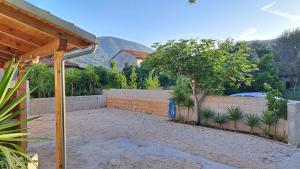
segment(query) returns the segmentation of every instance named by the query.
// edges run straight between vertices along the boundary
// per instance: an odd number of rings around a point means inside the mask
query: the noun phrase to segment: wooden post
[[[62,60],[64,55],[64,51],[55,51],[54,54],[54,68],[55,88],[55,106],[56,126],[56,163],[57,169],[62,169],[62,163],[63,149],[62,151],[63,143],[63,133],[61,129],[62,129],[62,107],[61,103],[62,97],[61,93],[62,93],[61,74],[61,60]]]
[[[19,120],[23,120],[27,119],[26,104],[26,99],[20,103],[17,107],[18,111],[19,110],[25,109],[18,115],[17,119]],[[22,78],[25,75],[26,69],[24,64],[19,64],[19,65],[18,69],[19,73],[17,77],[18,80]],[[17,91],[17,95],[20,96],[25,93],[26,93],[26,80],[24,80],[19,87]],[[19,128],[22,129],[21,132],[25,133],[27,132],[26,127],[27,129],[27,122],[25,122],[21,124],[20,123]],[[25,150],[27,150],[27,142],[25,141],[21,141],[20,144],[21,147]]]

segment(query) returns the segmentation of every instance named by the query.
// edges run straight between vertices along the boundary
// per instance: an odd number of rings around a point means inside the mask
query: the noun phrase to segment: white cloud
[[[238,41],[244,41],[259,40],[274,39],[272,38],[276,37],[274,33],[265,33],[263,34],[259,32],[258,31],[256,28],[250,28],[245,30],[239,34],[236,34],[232,35],[233,39],[237,40]]]
[[[273,9],[274,5],[275,7],[276,2],[274,2],[272,3],[267,5],[261,8],[261,10],[269,13],[272,14],[286,18],[293,22],[300,21],[300,16],[298,15],[294,15],[287,12],[284,12]]]
[[[255,28],[250,28],[248,29],[239,35],[238,35],[236,39],[239,40],[251,40],[253,39],[253,35],[254,37],[257,33],[257,29]]]

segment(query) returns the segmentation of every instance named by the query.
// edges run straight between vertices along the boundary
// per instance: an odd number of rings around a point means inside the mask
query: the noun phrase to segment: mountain
[[[91,64],[96,66],[101,65],[105,67],[109,67],[110,65],[110,59],[121,50],[124,49],[129,49],[138,51],[150,53],[154,51],[150,48],[138,43],[118,38],[114,37],[99,37],[97,38],[98,44],[98,46],[95,52],[95,53],[87,55],[82,56],[71,60],[74,62],[80,65],[80,66],[84,66],[88,64]]]

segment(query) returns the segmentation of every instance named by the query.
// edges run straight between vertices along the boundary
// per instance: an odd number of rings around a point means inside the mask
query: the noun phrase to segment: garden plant
[[[234,123],[235,133],[237,130],[237,122],[241,119],[243,118],[243,114],[242,111],[237,107],[233,106],[228,108],[227,109],[228,119],[232,120]]]
[[[205,127],[206,125],[207,127],[207,121],[211,118],[213,118],[215,113],[211,109],[207,108],[204,108],[200,110],[201,112],[201,118],[203,119]]]
[[[225,124],[227,122],[227,118],[226,115],[221,115],[219,112],[214,118],[214,122],[218,124],[220,129],[221,127],[222,129],[222,124]]]
[[[0,85],[0,168],[7,169],[27,169],[27,164],[33,162],[30,157],[30,156],[26,154],[25,150],[17,144],[20,141],[25,141],[30,139],[27,139],[28,133],[24,132],[24,129],[20,128],[20,129],[16,128],[23,123],[27,123],[28,119],[21,120],[21,121],[14,119],[17,116],[24,110],[14,110],[18,105],[20,103],[26,99],[30,94],[23,93],[15,99],[12,99],[13,96],[18,89],[22,82],[26,79],[27,73],[22,77],[10,88],[10,84],[12,84],[12,80],[17,73],[18,62],[17,64],[13,58],[10,64],[1,80]],[[32,118],[28,120],[35,119]]]
[[[250,131],[253,136],[253,133],[254,127],[258,126],[260,121],[259,117],[255,115],[251,114],[250,114],[248,115],[247,115],[245,120],[246,124],[250,127]]]

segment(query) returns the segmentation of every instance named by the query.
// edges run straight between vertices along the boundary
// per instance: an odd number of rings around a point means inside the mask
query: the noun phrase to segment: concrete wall
[[[103,92],[107,97],[107,107],[123,109],[132,111],[141,112],[167,117],[168,104],[170,96],[171,91],[165,90],[148,90],[113,89],[106,91]],[[203,101],[201,105],[203,107],[208,108],[218,113],[223,114],[227,114],[226,111],[228,107],[232,106],[236,106],[240,108],[245,116],[249,114],[254,114],[261,117],[262,112],[267,109],[265,98],[243,97],[217,96],[206,96]],[[278,122],[277,131],[278,135],[283,138],[287,138],[288,129],[288,125],[286,120],[281,120]],[[248,132],[249,128],[242,119],[238,124],[238,130]],[[222,128],[233,130],[234,126],[233,122],[229,122],[224,124]],[[190,112],[188,120],[192,121],[196,121],[196,113]],[[262,128],[265,126],[260,126],[254,129],[254,133],[262,133]],[[208,123],[209,126],[217,127],[218,125],[213,122],[213,120],[209,120]],[[181,113],[185,118],[187,115],[187,109],[181,109]],[[272,128],[270,132],[274,133],[274,128]]]
[[[297,101],[288,103],[288,140],[289,144],[293,145],[297,147],[300,147],[300,102],[295,102]]]
[[[169,93],[168,91],[156,90],[148,90],[120,89],[112,89],[104,91],[104,95],[108,96],[107,97],[107,107],[112,108],[116,108],[145,113],[151,114],[155,114],[157,115],[166,117],[167,115]]]
[[[79,96],[67,97],[66,100],[66,107],[67,111],[74,111],[92,109],[106,107],[106,96],[102,95],[92,95],[90,96]],[[30,99],[30,109],[29,114],[32,115],[39,115],[49,113],[54,113],[54,98],[33,98],[35,99]]]

